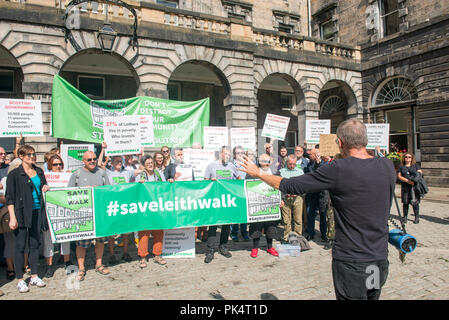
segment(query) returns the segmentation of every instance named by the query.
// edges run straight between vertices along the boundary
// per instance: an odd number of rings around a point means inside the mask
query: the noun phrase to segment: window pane
[[[0,92],[13,92],[14,90],[14,74],[12,71],[4,70],[0,70]]]
[[[177,0],[175,1],[159,0],[157,0],[156,3],[159,4],[164,5],[170,7],[177,8],[178,6],[178,2]]]
[[[386,36],[399,32],[399,19],[398,12],[396,12],[389,15],[384,18],[384,35]]]
[[[331,21],[324,23],[321,26],[321,38],[324,40],[329,40],[333,39],[334,35],[334,23]]]
[[[398,0],[383,0],[383,10],[382,15],[384,15],[395,11],[398,10]]]
[[[409,117],[405,108],[401,110],[387,111],[387,120],[390,125],[390,133],[407,133],[408,131],[407,120]]]

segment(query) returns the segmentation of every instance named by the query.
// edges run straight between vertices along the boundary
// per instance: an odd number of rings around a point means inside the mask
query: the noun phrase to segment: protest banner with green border
[[[196,142],[202,144],[203,127],[209,125],[210,102],[208,98],[196,101],[187,102],[162,99],[144,96],[118,100],[92,100],[86,96],[61,77],[56,74],[53,81],[52,98],[52,133],[53,137],[96,143],[103,143],[103,117],[130,115],[153,115],[154,142],[150,146],[159,148],[165,145],[172,147],[189,147]]]
[[[215,181],[204,180],[200,181],[158,182],[132,183],[90,188],[76,188],[51,190],[46,193],[46,201],[47,215],[54,242],[61,242],[102,237],[144,230],[155,230],[229,224],[236,224],[260,221],[276,220],[280,219],[280,206],[281,196],[279,191],[272,188],[259,180],[221,180]],[[92,224],[93,229],[86,230]],[[86,190],[93,190],[89,194]]]

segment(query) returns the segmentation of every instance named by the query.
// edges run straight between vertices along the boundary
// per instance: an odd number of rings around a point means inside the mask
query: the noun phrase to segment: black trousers
[[[39,251],[40,239],[40,228],[38,222],[39,210],[34,210],[32,217],[32,223],[31,228],[20,227],[15,230],[14,229],[15,241],[14,267],[16,275],[16,279],[22,279],[24,272],[24,257],[25,249],[28,242],[29,250],[29,256],[28,260],[32,275],[38,274]]]
[[[385,284],[388,276],[389,264],[388,260],[369,262],[351,262],[341,261],[333,259],[332,264],[332,270],[335,293],[337,300],[379,300],[382,286]]]
[[[216,233],[218,226],[210,226],[208,230],[207,246],[208,250],[213,251],[214,251],[216,244]],[[221,227],[221,231],[219,245],[223,245],[227,243],[230,233],[230,225],[222,225]]]

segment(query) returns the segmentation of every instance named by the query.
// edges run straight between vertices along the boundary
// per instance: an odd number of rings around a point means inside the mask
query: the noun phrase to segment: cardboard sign
[[[104,138],[107,144],[106,156],[118,155],[137,154],[141,152],[141,139],[140,120],[140,116],[134,115],[130,116],[104,117]]]
[[[319,152],[321,156],[334,156],[339,153],[340,153],[340,150],[336,142],[337,136],[336,134],[322,134],[320,135],[319,148]]]
[[[208,165],[215,160],[215,150],[191,149],[184,149],[184,159],[185,163],[192,165],[195,177],[195,180],[204,180],[205,171]]]
[[[86,151],[90,151],[94,152],[94,144],[61,144],[61,157],[64,163],[64,170],[69,170],[73,172],[74,171],[84,166],[82,159],[83,155]]]
[[[37,100],[9,99],[0,99],[0,137],[17,137],[21,135],[24,137],[35,136],[43,136],[42,112],[41,109],[41,101]]]
[[[154,144],[154,135],[153,116],[151,115],[145,115],[143,116],[139,116],[140,123],[141,137],[141,142],[142,146],[153,146]]]
[[[266,117],[262,133],[263,137],[273,138],[284,142],[285,137],[288,127],[290,119],[289,117],[280,116],[268,113]]]
[[[249,150],[256,151],[256,135],[255,128],[253,127],[246,127],[241,128],[232,128],[230,129],[231,141],[231,149],[233,149],[237,146],[241,146],[245,151]]]
[[[166,258],[195,258],[195,228],[181,228],[183,229],[164,230],[163,247],[162,257]]]
[[[47,172],[46,171],[45,176],[47,183],[50,188],[66,188],[68,185],[72,173],[62,172]]]
[[[218,150],[223,146],[228,146],[229,144],[229,132],[227,127],[204,127],[203,130],[204,149],[209,150]]]
[[[319,143],[321,134],[330,134],[330,130],[331,122],[330,120],[306,120],[306,124],[305,135],[306,143],[316,144]]]
[[[378,146],[382,149],[386,150],[387,154],[389,151],[389,124],[365,124],[366,128],[367,128],[368,144],[366,148],[369,149],[374,149]]]

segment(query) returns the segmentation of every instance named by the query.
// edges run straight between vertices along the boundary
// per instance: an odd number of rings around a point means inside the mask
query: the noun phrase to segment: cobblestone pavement
[[[85,281],[81,282],[79,289],[68,289],[66,285],[71,278],[65,275],[63,267],[59,266],[53,278],[48,280],[45,288],[30,287],[30,292],[21,295],[16,288],[16,281],[7,282],[5,278],[5,268],[0,268],[0,285],[5,294],[0,300],[28,299],[32,300],[45,299],[109,299],[243,299],[257,300],[266,299],[335,299],[331,271],[331,252],[324,250],[318,231],[315,240],[310,242],[312,250],[302,252],[300,257],[287,257],[275,258],[260,249],[258,258],[252,260],[250,256],[251,242],[230,242],[230,247],[233,257],[229,259],[217,254],[210,264],[204,264],[205,243],[197,242],[196,258],[190,259],[168,259],[168,264],[164,267],[151,262],[142,271],[138,266],[136,247],[132,246],[131,255],[136,258],[131,262],[110,266],[111,275],[105,276],[96,273],[94,269],[93,249],[88,249],[87,272]],[[410,214],[406,230],[418,239],[418,248],[412,253],[407,255],[405,263],[400,263],[398,251],[390,245],[389,250],[390,271],[387,282],[383,289],[381,299],[449,299],[449,203],[433,202],[424,200],[421,204],[421,222],[416,225],[412,223],[413,214]],[[121,256],[121,248],[116,248],[116,255]],[[105,263],[109,258],[109,254],[105,253]]]

